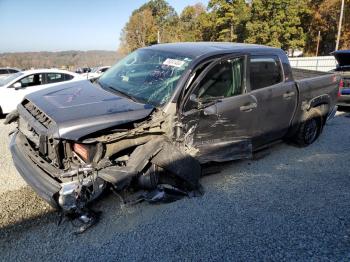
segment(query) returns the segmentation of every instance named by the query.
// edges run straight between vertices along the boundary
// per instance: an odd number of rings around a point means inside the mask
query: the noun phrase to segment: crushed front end
[[[24,100],[18,107],[18,114],[9,114],[7,123],[17,121],[18,126],[12,137],[10,148],[16,168],[28,184],[44,199],[52,206],[66,213],[73,213],[83,209],[90,202],[100,196],[107,187],[111,187],[115,190],[120,191],[128,189],[137,190],[153,190],[160,185],[170,185],[185,192],[197,189],[201,170],[200,164],[181,147],[173,138],[174,118],[159,110],[155,110],[150,116],[145,119],[93,134],[77,141],[59,138],[56,123],[38,107],[28,100]]]

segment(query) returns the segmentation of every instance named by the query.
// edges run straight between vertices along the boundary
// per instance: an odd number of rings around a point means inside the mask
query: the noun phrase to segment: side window
[[[245,92],[245,57],[239,57],[230,59],[223,60],[212,67],[200,81],[198,85],[195,88],[190,97],[194,96],[195,101],[191,98],[187,100],[184,109],[185,112],[194,109],[198,107],[198,103],[202,104],[222,98],[230,97],[242,94]],[[211,65],[206,64],[199,68],[196,72],[194,76],[196,78],[201,76],[206,68]],[[196,80],[191,79],[191,81],[193,84]]]
[[[64,76],[63,74],[55,73],[48,73],[46,74],[47,78],[47,84],[48,84],[64,81]]]
[[[244,57],[235,58],[222,61],[213,67],[206,75],[201,81],[197,88],[196,95],[199,100],[204,102],[207,100],[211,100],[217,98],[224,98],[238,95],[243,93],[244,73]]]
[[[103,68],[99,71],[102,73],[103,73],[109,69],[110,68]]]
[[[66,81],[70,80],[74,78],[73,76],[68,74],[64,74],[64,80]]]
[[[8,74],[8,70],[6,69],[0,69],[0,75],[3,74]]]
[[[277,56],[252,56],[250,60],[250,82],[251,90],[255,90],[274,85],[279,83],[283,81],[283,76],[280,62]]]
[[[34,74],[23,78],[20,80],[18,81],[21,83],[22,87],[26,87],[33,86],[41,85],[42,83],[42,74]]]
[[[17,73],[18,71],[19,70],[9,69],[8,68],[9,73],[13,74],[11,73]]]

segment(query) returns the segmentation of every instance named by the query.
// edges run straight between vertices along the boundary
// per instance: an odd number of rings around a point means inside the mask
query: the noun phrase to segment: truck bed
[[[327,104],[327,106],[324,113],[329,113],[335,107],[338,90],[336,87],[338,84],[340,79],[338,75],[333,72],[322,72],[311,70],[301,69],[297,69],[293,68],[292,70],[294,79],[297,87],[298,95],[298,99],[299,103],[296,112],[293,122],[295,126],[301,118],[303,114],[304,107],[308,108],[320,104]]]
[[[296,68],[292,68],[292,73],[295,81],[296,80],[301,80],[305,79],[318,77],[327,75],[331,75],[335,73],[329,72],[323,72],[312,70]]]

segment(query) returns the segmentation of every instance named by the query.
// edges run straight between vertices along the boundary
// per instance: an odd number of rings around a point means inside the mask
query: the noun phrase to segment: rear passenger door
[[[260,134],[254,139],[254,146],[258,147],[268,143],[274,140],[282,138],[287,132],[294,114],[297,103],[297,90],[294,82],[285,80],[281,62],[277,55],[255,55],[257,56],[250,56],[249,65],[250,94],[256,98],[259,106],[259,112]]]

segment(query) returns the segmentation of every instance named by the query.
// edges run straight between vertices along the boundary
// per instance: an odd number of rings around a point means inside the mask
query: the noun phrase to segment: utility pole
[[[340,39],[341,35],[341,31],[343,16],[344,10],[345,0],[342,0],[341,9],[339,23],[338,32],[336,46],[336,50],[340,49],[339,48]]]
[[[319,51],[319,47],[321,35],[321,33],[322,32],[318,31],[317,45],[316,54],[316,58],[318,55]]]

